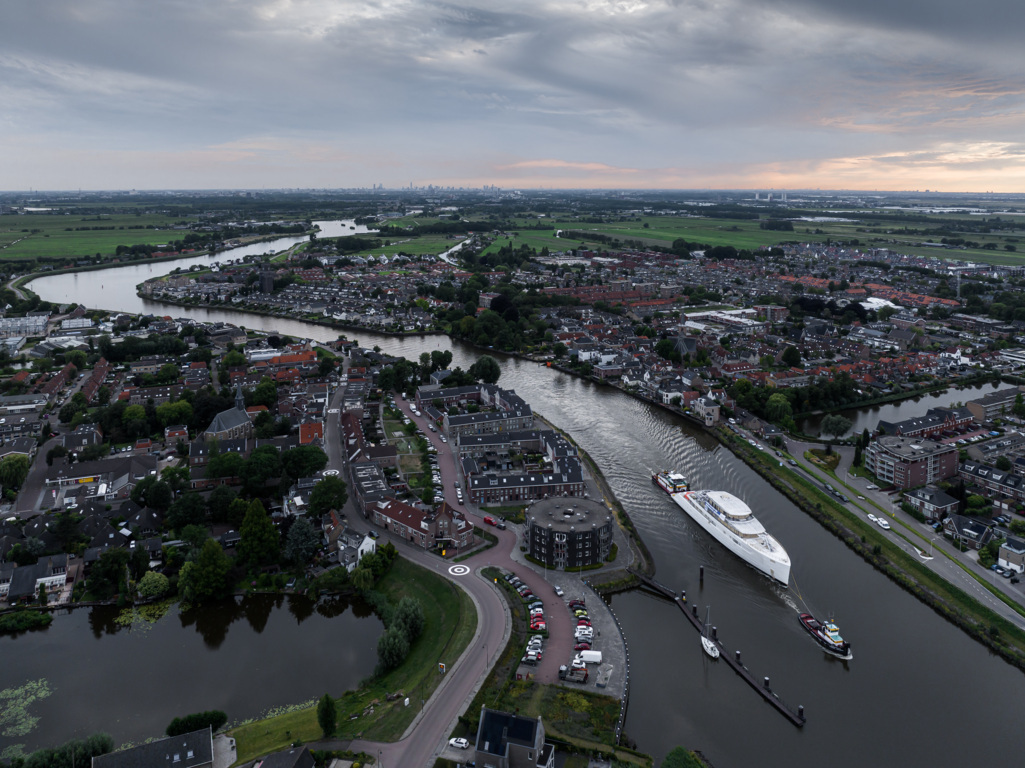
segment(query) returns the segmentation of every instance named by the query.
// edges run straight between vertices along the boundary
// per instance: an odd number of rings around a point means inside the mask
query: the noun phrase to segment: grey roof
[[[306,746],[299,748],[294,748],[271,754],[266,757],[260,762],[255,763],[258,768],[313,768],[315,764],[311,754]]]
[[[477,751],[495,755],[507,755],[509,742],[525,746],[534,746],[537,735],[539,720],[499,711],[482,708],[482,714],[479,725],[475,747]]]
[[[172,768],[200,768],[211,765],[213,761],[212,734],[209,726],[204,729],[179,736],[162,739],[121,751],[93,758],[92,763],[93,768]]]
[[[217,414],[206,431],[206,433],[213,434],[224,432],[228,432],[236,428],[250,423],[250,418],[246,411],[233,407]]]

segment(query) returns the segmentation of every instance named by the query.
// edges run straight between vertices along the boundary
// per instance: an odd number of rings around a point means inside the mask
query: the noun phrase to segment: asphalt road
[[[498,545],[456,565],[399,539],[391,539],[402,556],[449,579],[465,591],[474,603],[478,617],[477,631],[463,655],[446,672],[444,679],[400,740],[391,744],[356,740],[348,748],[380,757],[383,766],[415,767],[433,765],[436,757],[444,753],[453,758],[461,756],[447,746],[448,738],[460,716],[472,700],[504,646],[511,630],[511,619],[506,601],[495,584],[483,578],[478,571],[488,565],[511,569],[515,567],[509,554],[518,540],[512,530],[495,531],[499,538]],[[348,480],[340,438],[340,409],[345,385],[339,387],[330,398],[325,429],[325,445],[329,469],[336,469]],[[453,454],[436,434],[425,430],[433,444],[439,448],[439,464],[444,482],[446,499],[452,505],[467,512],[465,507],[458,505],[455,496],[456,465]],[[356,508],[351,496],[344,511],[350,527],[364,532],[372,527]],[[409,403],[397,401],[408,415]],[[390,533],[383,531],[381,541],[391,538]]]
[[[977,561],[966,553],[960,553],[940,534],[901,511],[889,494],[879,489],[868,490],[868,479],[846,474],[853,461],[854,448],[849,446],[834,446],[840,458],[834,478],[805,460],[804,452],[813,448],[821,448],[820,444],[803,442],[791,439],[787,441],[786,451],[799,463],[797,468],[786,465],[789,470],[801,471],[821,486],[827,482],[850,498],[847,508],[867,518],[870,513],[878,517],[886,517],[891,523],[891,530],[882,532],[887,538],[952,584],[964,590],[988,608],[1025,630],[1025,619],[981,585],[975,575],[991,584],[1001,592],[1020,604],[1025,604],[1025,593],[989,571],[984,571]],[[739,430],[742,436],[759,441],[744,430]]]

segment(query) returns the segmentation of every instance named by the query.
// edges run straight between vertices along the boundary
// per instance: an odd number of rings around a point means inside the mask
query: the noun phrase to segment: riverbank
[[[713,432],[719,441],[735,455],[746,463],[782,494],[880,572],[1015,667],[1025,671],[1025,631],[980,603],[967,593],[915,559],[868,522],[836,501],[821,488],[802,476],[781,467],[779,460],[765,452],[753,449],[747,442],[725,429],[718,429]]]
[[[205,309],[226,312],[237,312],[280,319],[295,322],[302,322],[338,330],[357,332],[364,331],[384,336],[399,337],[406,337],[447,335],[442,329],[406,331],[391,331],[375,328],[342,323],[334,320],[326,320],[321,316],[295,317],[269,311],[248,307],[241,308],[235,305],[218,305],[205,302],[189,302],[172,299],[165,297],[152,297],[139,290],[137,285],[137,296],[146,300],[184,308]],[[143,285],[150,281],[138,284]]]
[[[570,434],[535,413],[535,416],[549,428],[561,435],[575,447],[599,488],[606,503],[616,513],[617,521],[626,534],[636,563],[636,569],[649,576],[654,574],[654,562],[648,549],[629,514],[616,496],[598,465]],[[639,584],[637,578],[628,572],[627,567],[618,567],[594,575],[589,581],[594,589],[604,595],[610,594],[632,588]]]
[[[420,711],[420,707],[404,705],[405,698],[428,700],[443,679],[437,674],[438,664],[453,665],[464,652],[476,630],[477,614],[468,595],[448,580],[399,556],[376,588],[393,606],[406,596],[420,600],[426,622],[423,633],[413,645],[401,666],[379,677],[373,676],[371,670],[357,689],[346,691],[336,698],[339,723],[333,738],[342,740],[360,738],[379,741],[396,741]],[[316,701],[272,717],[240,724],[227,732],[237,740],[237,765],[285,747],[294,742],[310,742],[323,738],[316,717]],[[331,663],[331,653],[324,653],[324,664]]]
[[[230,254],[231,248],[220,250],[201,249],[190,253],[180,253],[158,257],[147,257],[107,262],[48,270],[38,270],[19,277],[10,283],[12,288],[23,291],[28,294],[38,295],[25,287],[27,283],[40,278],[64,274],[96,271],[110,269],[176,261],[203,256],[215,256],[221,253]],[[274,234],[254,237],[248,240],[237,247],[256,245],[265,242],[269,242],[291,235]],[[305,236],[316,230],[306,230]]]

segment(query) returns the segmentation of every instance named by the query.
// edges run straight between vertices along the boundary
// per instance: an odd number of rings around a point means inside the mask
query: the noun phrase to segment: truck
[[[578,655],[580,659],[586,663],[591,663],[600,664],[602,661],[602,655],[601,651],[589,650],[581,650]]]
[[[582,684],[587,682],[588,678],[588,671],[585,669],[569,669],[566,665],[561,665],[559,671],[559,679]]]

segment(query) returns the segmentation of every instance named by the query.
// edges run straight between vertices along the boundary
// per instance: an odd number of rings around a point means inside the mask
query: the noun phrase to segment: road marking
[[[328,469],[321,472],[325,476],[336,476],[339,474],[339,470],[333,469]]]
[[[340,409],[336,408],[332,408],[328,410],[329,415],[330,414],[335,414],[340,412]]]
[[[451,575],[456,576],[461,576],[466,575],[470,572],[470,568],[465,565],[453,565],[449,567],[448,571]]]

